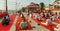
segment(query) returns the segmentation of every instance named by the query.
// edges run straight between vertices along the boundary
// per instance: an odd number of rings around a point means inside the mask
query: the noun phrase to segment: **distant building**
[[[45,10],[47,10],[58,11],[60,10],[60,0],[55,0],[53,4],[46,7],[45,6]]]
[[[45,7],[45,10],[53,10],[54,9],[53,5],[48,5],[50,6]]]
[[[27,8],[30,13],[33,12],[40,12],[40,8],[39,5],[32,2],[27,6]]]
[[[53,5],[55,10],[60,10],[60,0],[55,0],[54,4]]]

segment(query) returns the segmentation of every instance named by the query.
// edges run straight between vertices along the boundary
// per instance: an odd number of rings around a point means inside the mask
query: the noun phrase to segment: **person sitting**
[[[2,25],[8,25],[9,23],[7,19],[6,18],[5,16],[2,22]]]
[[[32,15],[33,14],[29,14],[30,19]]]
[[[20,27],[23,28],[27,28],[27,21],[26,23],[23,19],[21,23],[20,22]]]
[[[49,16],[49,14],[47,14],[46,17],[47,19]]]
[[[56,27],[55,29],[54,27],[54,31],[60,31],[60,24],[59,23]]]
[[[9,22],[11,20],[8,14],[7,19]]]
[[[20,14],[20,17],[22,17],[22,14]]]
[[[36,20],[38,17],[39,16],[35,14],[34,18],[35,17]]]
[[[46,19],[47,16],[47,13],[44,13]]]
[[[58,18],[60,18],[60,13],[59,11]]]
[[[47,18],[46,23],[41,22],[41,23],[46,25],[47,26],[51,25],[52,22],[50,18]]]
[[[40,21],[42,21],[42,17],[40,16],[38,16],[37,20]]]
[[[53,22],[55,20],[55,16],[53,14],[51,18],[52,20]]]
[[[6,17],[5,16],[2,22],[2,25],[4,25],[6,21]]]

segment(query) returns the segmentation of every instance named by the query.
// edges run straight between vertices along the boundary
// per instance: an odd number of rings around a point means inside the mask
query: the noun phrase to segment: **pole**
[[[6,1],[6,12],[8,12],[7,5],[7,0]]]

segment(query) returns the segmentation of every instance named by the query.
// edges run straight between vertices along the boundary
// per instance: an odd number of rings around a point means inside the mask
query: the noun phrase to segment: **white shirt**
[[[20,16],[22,17],[22,13]]]
[[[50,17],[53,19],[51,20],[55,20],[55,16]]]
[[[54,30],[59,31],[60,31],[60,24],[56,25],[58,26],[55,26],[59,28],[54,28]]]
[[[38,18],[38,15],[35,15],[35,18]]]
[[[30,17],[33,15],[29,14]]]
[[[47,13],[45,13],[45,18],[47,15]]]

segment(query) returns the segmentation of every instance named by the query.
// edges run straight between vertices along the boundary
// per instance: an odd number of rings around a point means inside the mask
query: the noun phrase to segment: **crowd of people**
[[[46,20],[45,24],[44,22],[42,22],[40,23],[47,25],[45,26],[49,26],[52,25],[52,21],[53,23],[56,19],[60,19],[60,11],[59,13],[57,12],[41,12],[39,13],[30,13],[26,14],[30,16],[28,17],[33,17],[39,21],[42,21],[43,18],[47,19]],[[25,23],[23,20],[21,23],[20,27],[22,24],[26,24]],[[58,30],[59,29],[60,31],[60,28],[58,28],[60,27],[56,28],[53,30]],[[57,27],[58,26],[60,26],[58,23],[56,26]],[[22,13],[21,16],[22,17],[23,17]],[[23,22],[24,22],[24,23],[22,23]],[[25,27],[25,26],[24,25],[24,27]]]
[[[30,13],[29,15],[30,17],[33,16],[36,18],[47,18],[45,19],[50,18],[52,20],[59,19],[60,17],[60,13],[56,13],[50,12],[52,13],[44,12],[46,13],[40,12],[42,13]]]
[[[40,23],[47,25],[45,26],[49,26],[52,25],[52,21],[53,23],[56,19],[60,19],[60,11],[59,13],[57,12],[42,12],[40,13],[30,13],[29,16],[32,17],[33,15],[34,18],[40,20],[38,21],[42,21],[43,18],[46,18],[46,22],[45,23],[43,22]],[[58,28],[54,29],[57,30],[59,29],[60,31],[60,28],[56,29]],[[56,26],[60,26],[58,23]]]

